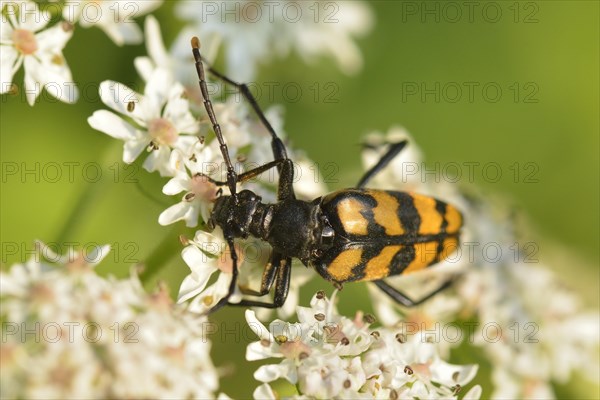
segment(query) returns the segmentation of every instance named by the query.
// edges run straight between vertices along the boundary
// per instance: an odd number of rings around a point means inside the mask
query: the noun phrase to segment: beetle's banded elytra
[[[431,241],[406,245],[394,244],[377,248],[356,243],[344,249],[331,261],[325,262],[327,266],[324,270],[327,279],[339,282],[366,281],[373,281],[396,275],[405,274],[423,269],[445,259],[457,249],[458,241],[457,236],[448,236],[440,241]]]
[[[360,236],[368,236],[369,240],[381,237],[404,237],[405,242],[413,242],[417,236],[429,236],[457,234],[462,226],[462,216],[456,208],[442,201],[426,196],[414,193],[376,190],[347,189],[331,193],[322,199],[321,206],[333,227],[344,236],[353,240],[360,240]]]
[[[413,272],[427,267],[448,257],[458,247],[458,235],[462,222],[461,214],[452,206],[433,198],[413,193],[375,190],[347,189],[332,193],[322,199],[321,208],[338,235],[333,245],[316,263],[317,270],[327,279],[339,282],[379,280],[386,277]]]

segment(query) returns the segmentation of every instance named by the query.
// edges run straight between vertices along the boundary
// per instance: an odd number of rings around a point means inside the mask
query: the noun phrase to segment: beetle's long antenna
[[[204,105],[213,127],[215,134],[220,145],[220,149],[226,165],[227,167],[227,180],[228,186],[232,195],[236,194],[237,175],[231,162],[226,143],[222,134],[221,128],[216,118],[212,104],[209,97],[202,60],[199,49],[200,49],[200,42],[197,37],[193,37],[191,41],[192,49],[195,60],[196,71],[198,75],[200,88],[204,101]]]

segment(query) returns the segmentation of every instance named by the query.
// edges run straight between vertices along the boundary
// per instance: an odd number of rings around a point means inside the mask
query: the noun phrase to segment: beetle
[[[247,85],[234,81],[207,65],[207,70],[218,79],[237,88],[248,102],[271,136],[273,161],[238,175],[231,162],[225,141],[208,93],[199,39],[195,36],[191,42],[204,105],[214,130],[227,170],[227,180],[222,182],[205,177],[218,186],[228,186],[230,194],[217,196],[207,224],[210,229],[221,228],[231,253],[232,277],[228,292],[209,312],[213,312],[227,304],[271,308],[277,308],[284,304],[289,290],[292,258],[298,258],[304,265],[312,267],[325,279],[340,289],[343,283],[357,281],[371,281],[399,304],[410,307],[420,304],[452,284],[451,279],[420,300],[413,300],[384,281],[386,277],[404,274],[423,269],[444,259],[457,248],[463,219],[461,214],[454,206],[430,197],[414,193],[368,189],[365,185],[408,145],[406,140],[390,144],[389,149],[373,167],[367,171],[354,188],[339,190],[310,201],[296,199],[293,186],[294,168],[283,143],[263,113]],[[235,290],[238,274],[238,258],[234,246],[234,238],[255,237],[267,242],[272,248],[270,260],[265,267],[259,291],[246,290],[242,293],[258,296],[268,295],[274,285],[273,303],[244,299],[237,303],[230,303],[229,299]],[[272,168],[277,168],[279,175],[276,204],[264,204],[260,196],[249,190],[237,191],[237,185],[257,176]]]

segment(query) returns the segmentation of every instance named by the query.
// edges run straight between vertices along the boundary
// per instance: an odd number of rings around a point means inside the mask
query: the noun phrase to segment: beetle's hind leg
[[[454,280],[453,277],[445,282],[439,287],[433,291],[422,298],[417,300],[413,300],[409,297],[382,280],[374,281],[373,283],[378,286],[379,289],[389,296],[396,302],[406,307],[413,307],[418,306],[449,287],[453,284]]]
[[[359,188],[364,188],[373,177],[389,164],[401,151],[406,145],[408,140],[404,140],[396,143],[391,143],[387,151],[374,166],[369,169],[363,176],[359,181],[356,187]]]

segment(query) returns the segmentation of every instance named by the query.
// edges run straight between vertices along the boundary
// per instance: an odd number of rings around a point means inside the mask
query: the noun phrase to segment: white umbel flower
[[[182,257],[192,272],[184,279],[180,287],[178,298],[179,303],[191,300],[189,309],[194,312],[203,313],[207,311],[228,293],[232,275],[232,262],[229,248],[223,237],[221,230],[217,228],[213,233],[197,231],[193,240],[187,240],[187,245],[182,252]],[[257,240],[248,240],[236,243],[235,248],[238,258],[238,268],[239,272],[237,286],[229,302],[236,303],[243,298],[240,288],[258,291],[260,287],[265,266],[271,251],[269,246]],[[293,267],[293,278],[290,284],[287,300],[283,306],[277,310],[278,315],[285,318],[293,314],[298,304],[300,288],[316,275],[312,270],[301,267]],[[257,308],[255,312],[259,313],[261,319],[268,319],[273,310]],[[251,297],[255,300],[271,302],[272,298],[268,296],[258,297]],[[246,252],[253,252],[249,257]],[[207,285],[211,279],[214,283]],[[219,276],[214,280],[215,275]]]
[[[137,17],[151,12],[162,4],[162,0],[145,0],[141,1],[131,0],[103,1],[82,0],[72,1],[70,0],[65,3],[63,10],[63,18],[72,23],[76,23],[85,28],[96,26],[103,30],[115,44],[121,46],[125,44],[138,44],[142,42],[143,36],[141,30],[137,25],[133,19]]]
[[[70,70],[62,52],[66,44],[72,36],[73,27],[68,23],[60,23],[45,29],[51,18],[49,13],[39,10],[35,2],[10,2],[7,7],[7,15],[1,17],[0,28],[0,93],[9,92],[12,88],[12,79],[17,70],[23,65],[25,70],[25,79],[24,83],[26,96],[29,105],[33,105],[44,87],[51,96],[67,103],[74,103],[78,98],[78,90],[74,83]]]
[[[162,68],[172,72],[176,80],[183,83],[188,89],[196,89],[200,97],[197,75],[189,71],[193,71],[194,59],[190,49],[190,39],[198,34],[192,27],[188,26],[183,28],[169,49],[167,51],[161,32],[158,20],[154,16],[150,15],[146,17],[144,27],[145,43],[148,55],[137,57],[134,61],[136,69],[143,79],[147,80],[155,68]],[[215,51],[208,48],[203,43],[202,50],[202,56],[211,61],[215,55]]]
[[[188,241],[188,245],[182,251],[182,258],[191,269],[191,273],[183,281],[180,288],[178,298],[178,302],[184,302],[204,292],[208,282],[213,274],[218,271],[224,272],[229,275],[229,282],[231,279],[231,273],[232,263],[231,258],[228,253],[227,243],[220,237],[223,235],[215,235],[202,231],[197,231],[194,239]],[[213,303],[214,298],[205,299],[206,293],[202,298],[202,302],[209,305]]]
[[[124,142],[123,162],[132,163],[145,149],[149,148],[150,154],[144,162],[143,167],[150,172],[159,171],[162,176],[173,176],[178,172],[173,170],[169,162],[172,150],[177,149],[186,154],[199,139],[193,135],[199,131],[198,123],[189,110],[189,102],[185,99],[183,86],[173,80],[171,73],[158,68],[153,73],[146,85],[144,95],[136,93],[125,85],[111,81],[103,81],[100,86],[100,95],[103,103],[119,114],[104,110],[96,111],[87,121],[94,128]]]
[[[209,216],[212,205],[217,196],[218,188],[215,184],[211,182],[208,176],[203,174],[204,167],[212,163],[214,153],[211,148],[197,143],[187,149],[187,154],[177,150],[172,152],[170,163],[172,171],[176,171],[175,176],[167,182],[163,188],[163,193],[167,195],[175,195],[184,192],[181,202],[171,206],[161,213],[158,220],[161,225],[168,225],[181,220],[185,222],[187,227],[196,227],[201,217],[204,222],[208,221]]]
[[[176,9],[179,16],[192,24],[208,47],[223,43],[228,74],[235,79],[248,82],[255,77],[258,64],[269,61],[274,55],[280,57],[287,56],[291,51],[295,51],[306,61],[311,62],[319,55],[329,55],[333,57],[342,71],[349,74],[357,73],[362,68],[362,54],[353,39],[368,33],[373,25],[373,15],[367,4],[359,1],[323,2],[299,2],[285,1],[268,4],[245,1],[240,1],[235,3],[187,0],[179,3]]]
[[[429,399],[448,398],[457,398],[457,393],[474,379],[477,369],[476,365],[461,366],[449,364],[441,359],[434,344],[417,335],[406,341],[398,340],[397,333],[386,328],[375,331],[368,326],[373,322],[370,317],[350,319],[339,315],[332,302],[321,291],[312,298],[310,308],[297,307],[298,323],[287,323],[277,319],[266,328],[256,317],[253,311],[246,311],[246,318],[250,327],[261,340],[248,345],[246,357],[249,361],[277,358],[284,359],[278,364],[269,364],[259,367],[253,376],[264,384],[255,390],[255,397],[278,398],[267,384],[281,378],[285,379],[298,388],[300,397],[309,398],[425,398]],[[463,398],[479,398],[482,389],[476,385]]]
[[[0,272],[1,292],[0,296],[3,326],[1,389],[1,398],[214,398],[218,385],[218,376],[209,355],[210,343],[203,333],[202,324],[206,320],[173,303],[163,286],[151,295],[145,292],[135,273],[128,279],[101,278],[92,268],[108,251],[106,245],[88,254],[71,252],[65,256],[56,255],[46,246],[39,244],[37,253],[25,264],[15,264],[7,271]],[[54,264],[44,261],[44,257],[50,257]]]

